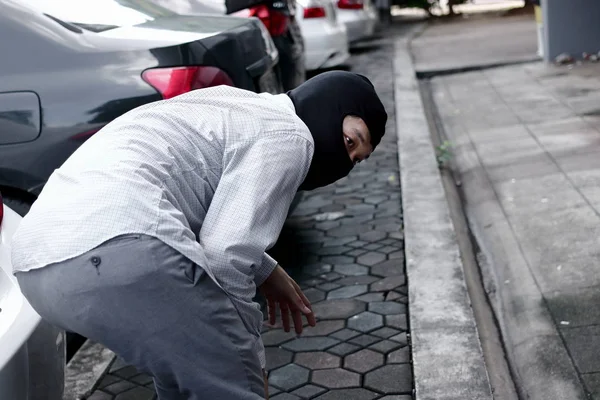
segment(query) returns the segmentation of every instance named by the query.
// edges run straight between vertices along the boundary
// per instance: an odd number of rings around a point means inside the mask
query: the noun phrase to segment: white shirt
[[[278,263],[265,253],[277,240],[293,198],[308,171],[313,154],[313,140],[309,130],[296,114],[293,104],[287,95],[258,94],[225,86],[191,92],[168,100],[152,103],[133,110],[116,119],[83,144],[49,179],[38,199],[22,222],[13,239],[12,263],[15,271],[27,271],[76,257],[119,235],[133,233],[153,236],[176,249],[206,271],[232,298],[246,323],[259,335],[262,318],[257,304],[252,301],[256,290]]]

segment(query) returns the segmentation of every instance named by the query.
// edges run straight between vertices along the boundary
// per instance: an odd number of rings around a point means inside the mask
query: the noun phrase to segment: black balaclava
[[[314,155],[307,175],[299,190],[309,190],[328,185],[348,175],[354,166],[346,149],[343,133],[343,121],[346,116],[351,115],[359,117],[367,124],[371,137],[371,143],[374,149],[378,144],[385,132],[387,114],[371,82],[364,76],[350,72],[340,71],[333,71],[320,74],[287,93],[294,105],[297,114],[309,129],[314,140]]]

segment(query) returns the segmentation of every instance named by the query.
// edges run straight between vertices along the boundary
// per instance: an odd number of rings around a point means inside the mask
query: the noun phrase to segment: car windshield
[[[72,24],[94,31],[101,31],[116,27],[131,26],[140,24],[160,18],[176,16],[176,13],[147,0],[93,0],[89,1],[79,0],[21,0],[26,4],[46,14]]]

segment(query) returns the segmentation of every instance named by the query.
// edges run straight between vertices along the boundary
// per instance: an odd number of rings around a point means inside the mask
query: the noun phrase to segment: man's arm
[[[259,285],[269,276],[277,264],[272,258],[266,256],[265,251],[274,245],[285,221],[289,207],[300,185],[306,176],[312,157],[312,142],[300,136],[285,134],[271,134],[252,142],[241,142],[226,152],[224,156],[223,171],[199,235],[200,242],[213,269],[222,269],[220,276],[226,275],[228,280],[220,282],[229,293],[238,298],[249,299],[253,297],[255,288],[253,280]],[[232,268],[243,273],[236,273]],[[229,276],[227,270],[233,271]]]

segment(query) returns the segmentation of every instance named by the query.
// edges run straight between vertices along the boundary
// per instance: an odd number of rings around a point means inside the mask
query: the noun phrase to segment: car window
[[[41,12],[70,23],[86,27],[102,27],[114,27],[131,26],[144,23],[158,18],[174,16],[178,14],[151,2],[147,0],[95,0],[91,1],[73,0],[21,0],[25,3]]]

